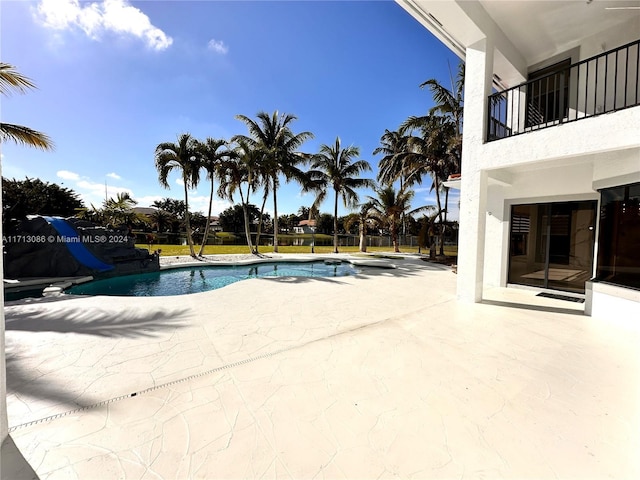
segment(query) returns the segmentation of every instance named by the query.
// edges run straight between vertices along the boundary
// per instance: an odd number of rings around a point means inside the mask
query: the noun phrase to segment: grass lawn
[[[246,254],[250,253],[248,246],[242,245],[206,245],[204,252],[205,255]],[[186,245],[173,245],[153,244],[150,251],[161,249],[161,256],[174,256],[189,255],[189,247]],[[310,246],[279,246],[279,253],[288,254],[310,253]],[[367,252],[373,253],[384,252],[393,252],[393,247],[367,247]],[[315,253],[320,253],[327,254],[333,252],[333,246],[315,246]],[[346,246],[338,248],[341,253],[356,253],[359,251],[358,246]],[[445,255],[450,256],[457,256],[457,246],[445,246],[444,251]],[[418,253],[418,248],[415,246],[401,246],[399,250],[403,253]],[[259,251],[266,254],[273,252],[273,247],[262,246]],[[148,245],[144,244],[135,244],[139,248],[148,249]],[[200,246],[198,245],[195,250],[199,251]]]

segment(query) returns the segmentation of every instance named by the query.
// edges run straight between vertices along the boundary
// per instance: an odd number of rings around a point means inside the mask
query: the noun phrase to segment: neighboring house
[[[148,217],[152,216],[154,214],[158,211],[158,209],[153,207],[137,207],[137,206],[132,209],[135,213],[142,214]]]
[[[211,216],[210,219],[210,231],[213,232],[222,232],[223,230],[220,224],[219,217],[215,216]]]
[[[303,220],[298,223],[298,225],[294,227],[294,233],[299,234],[309,234],[314,233],[316,224],[316,220]]]
[[[481,301],[484,288],[512,284],[586,294],[586,314],[640,318],[640,100],[639,71],[640,1],[545,1],[451,0],[447,1],[397,0],[400,5],[466,62],[462,177],[447,184],[461,188],[457,294],[460,300]]]

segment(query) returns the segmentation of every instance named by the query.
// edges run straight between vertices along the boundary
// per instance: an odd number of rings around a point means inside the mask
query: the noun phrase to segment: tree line
[[[436,235],[440,237],[440,255],[442,255],[447,218],[449,191],[443,184],[450,174],[460,172],[462,148],[462,127],[464,64],[460,63],[450,90],[434,79],[427,80],[419,88],[430,88],[435,105],[426,115],[409,117],[395,130],[385,130],[373,155],[382,154],[376,181],[360,177],[371,170],[370,164],[360,158],[359,148],[354,146],[343,147],[339,136],[330,144],[323,144],[316,153],[303,152],[300,147],[314,135],[310,132],[293,133],[292,126],[297,117],[289,114],[259,112],[255,120],[243,115],[235,117],[247,126],[247,135],[236,135],[228,139],[207,138],[201,141],[186,133],[179,135],[176,142],[163,142],[155,148],[155,164],[160,184],[168,189],[168,175],[175,170],[180,172],[184,188],[184,224],[191,255],[197,257],[202,255],[210,230],[211,211],[214,195],[239,203],[243,211],[244,229],[250,250],[256,254],[266,214],[265,205],[270,196],[273,201],[273,250],[278,251],[279,216],[277,195],[281,180],[298,182],[304,192],[314,192],[315,200],[309,211],[309,219],[318,219],[319,206],[326,198],[333,197],[334,213],[333,217],[334,251],[338,253],[338,200],[354,211],[343,224],[349,228],[358,224],[363,250],[367,229],[375,226],[390,231],[395,250],[399,251],[398,236],[406,227],[408,217],[422,212],[422,230],[427,241]],[[209,207],[199,254],[195,253],[191,224],[196,214],[189,213],[188,190],[197,186],[203,171],[210,184]],[[118,194],[116,198],[104,200],[103,208],[84,209],[82,214],[101,223],[136,220],[132,207],[136,202],[127,194]],[[23,126],[0,122],[0,143],[11,140],[17,143],[47,150],[54,146],[46,135]],[[31,80],[17,72],[13,66],[0,62],[0,94],[6,95],[14,91],[21,93],[35,87]],[[431,191],[435,192],[437,207],[423,206],[410,210],[415,187],[429,177],[432,181]],[[254,246],[250,230],[250,208],[253,198],[260,191],[257,239]],[[372,188],[376,194],[361,204],[357,190],[366,187]],[[162,221],[163,209],[159,208],[157,223]],[[11,215],[3,205],[3,213]]]
[[[188,190],[198,186],[202,171],[210,183],[209,211],[199,254],[195,253],[189,214],[185,218],[186,233],[191,255],[195,257],[202,255],[210,228],[209,222],[214,195],[239,204],[243,211],[246,240],[252,253],[257,253],[267,201],[271,196],[273,203],[273,251],[278,252],[279,215],[277,198],[281,180],[298,182],[302,191],[315,193],[315,200],[310,209],[310,219],[317,217],[319,207],[326,198],[333,197],[334,252],[338,253],[338,203],[341,199],[346,208],[356,210],[349,223],[360,225],[361,250],[364,246],[367,226],[377,225],[390,231],[395,251],[399,251],[398,235],[408,215],[424,212],[423,221],[429,236],[440,235],[440,255],[444,254],[443,249],[448,207],[448,189],[442,185],[449,175],[460,171],[461,161],[464,64],[461,63],[450,90],[433,78],[419,85],[431,89],[435,105],[425,116],[411,116],[395,130],[386,130],[373,154],[382,154],[376,181],[361,176],[371,170],[370,163],[360,158],[359,147],[343,146],[338,136],[332,144],[322,144],[316,153],[303,152],[302,145],[314,135],[307,131],[295,133],[291,127],[297,118],[291,114],[258,112],[255,119],[240,114],[235,117],[247,126],[248,134],[237,134],[228,139],[207,138],[200,141],[187,133],[179,134],[176,142],[163,142],[155,148],[155,164],[160,185],[169,188],[168,177],[173,170],[180,172],[184,190],[184,203],[188,212]],[[427,177],[432,179],[431,191],[435,192],[437,206],[423,206],[410,210],[415,188]],[[259,192],[259,216],[255,245],[252,240],[250,207],[254,195]],[[365,187],[372,188],[376,194],[361,204],[358,190]],[[444,203],[440,193],[444,191]]]

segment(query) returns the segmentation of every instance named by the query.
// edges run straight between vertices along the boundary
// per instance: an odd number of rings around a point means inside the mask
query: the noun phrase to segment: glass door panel
[[[594,244],[595,240],[596,201],[586,201],[584,202],[572,202],[552,205],[552,218],[548,283],[548,288],[584,293],[585,282],[592,276]],[[554,223],[557,227],[554,233]]]
[[[573,202],[521,205],[512,206],[508,282],[518,284],[576,292],[584,292],[585,283],[591,276],[593,260],[596,201]]]
[[[511,238],[508,282],[512,283],[543,287],[545,283],[546,242],[546,218],[544,210],[537,205],[517,205],[512,207],[511,224]]]

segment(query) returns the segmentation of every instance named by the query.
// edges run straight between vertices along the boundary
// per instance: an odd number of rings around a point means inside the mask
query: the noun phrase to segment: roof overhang
[[[528,67],[577,47],[585,37],[613,29],[631,32],[637,38],[640,31],[640,0],[557,0],[551,1],[529,0],[510,1],[498,0],[395,0],[402,7],[459,57],[464,60],[466,49],[484,38],[491,37],[495,47],[494,72],[506,87],[518,84],[526,78]],[[607,48],[617,46],[608,44]]]

